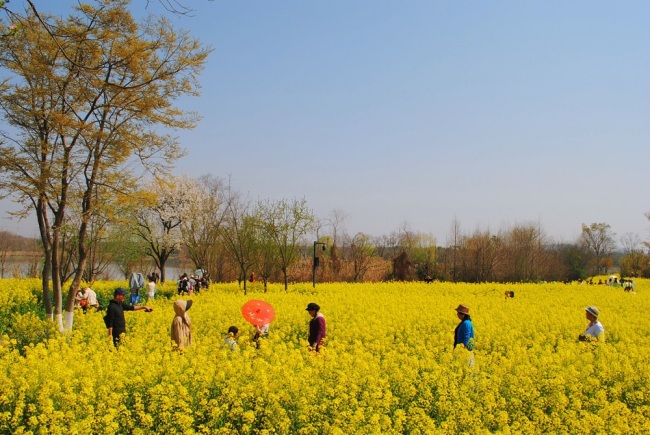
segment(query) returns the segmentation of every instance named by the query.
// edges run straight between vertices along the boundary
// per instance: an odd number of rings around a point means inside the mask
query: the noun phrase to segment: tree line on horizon
[[[251,201],[232,191],[216,178],[205,176],[198,180],[178,177],[181,181],[151,208],[133,212],[130,219],[109,223],[93,231],[88,248],[92,261],[87,261],[82,280],[89,282],[105,278],[108,265],[116,265],[125,279],[133,272],[156,270],[166,279],[165,267],[171,260],[175,267],[191,272],[197,269],[205,270],[214,282],[238,281],[245,292],[249,281],[258,280],[266,286],[268,282],[309,282],[315,275],[319,281],[339,282],[439,280],[458,282],[525,282],[585,280],[595,275],[619,271],[622,277],[650,277],[650,259],[638,237],[623,237],[623,250],[616,250],[614,235],[606,223],[583,225],[581,236],[575,242],[555,242],[546,236],[539,225],[522,224],[493,233],[488,230],[462,231],[459,222],[453,221],[445,246],[439,246],[433,236],[410,230],[407,225],[387,235],[373,236],[364,233],[348,234],[344,227],[343,212],[337,211],[328,219],[315,219],[303,201]],[[79,263],[75,257],[74,226],[62,237],[65,242],[62,259],[64,282],[75,274]],[[14,236],[19,245],[0,244],[0,261],[11,250],[37,245],[37,240]],[[317,244],[309,242],[309,229],[323,231],[329,235],[318,237]],[[288,239],[289,234],[301,234],[293,239]],[[172,208],[172,198],[180,198]],[[274,245],[272,240],[288,242]]]

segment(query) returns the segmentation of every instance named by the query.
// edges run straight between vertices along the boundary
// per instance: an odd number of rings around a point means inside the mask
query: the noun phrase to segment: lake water
[[[0,263],[0,278],[31,278],[40,277],[42,266],[40,263],[35,264],[32,262],[21,259],[11,259],[6,261],[3,268]],[[104,280],[127,280],[116,265],[109,265],[104,273],[97,278]],[[166,274],[167,280],[177,280],[181,273],[193,273],[193,268],[182,268],[174,266],[170,266],[166,268]],[[155,269],[151,268],[147,270],[135,271],[143,274],[145,277]]]

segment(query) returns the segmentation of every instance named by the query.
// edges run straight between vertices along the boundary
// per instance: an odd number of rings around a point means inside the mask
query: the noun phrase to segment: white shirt
[[[602,324],[598,321],[597,320],[594,322],[589,324],[587,327],[585,334],[587,334],[593,337],[598,338],[600,334],[604,334],[604,328]]]
[[[155,294],[156,289],[156,285],[155,282],[151,281],[148,283],[147,284],[147,288],[148,292],[147,295],[149,298],[153,298]]]
[[[88,288],[82,294],[81,291],[78,295],[78,299],[81,300],[87,300],[87,305],[90,306],[99,306],[96,294],[93,290]]]

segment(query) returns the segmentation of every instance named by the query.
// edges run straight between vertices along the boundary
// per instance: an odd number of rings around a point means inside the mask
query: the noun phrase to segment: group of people
[[[626,292],[633,292],[635,287],[634,279],[628,278],[621,278],[619,279],[616,275],[612,275],[605,281],[599,278],[598,285],[605,285],[613,287],[623,287]],[[593,279],[589,279],[587,284],[594,284]]]
[[[454,332],[454,349],[459,345],[468,350],[472,351],[474,347],[474,340],[475,338],[474,329],[469,312],[469,307],[461,304],[455,310],[460,321]],[[589,322],[584,333],[578,335],[578,341],[591,341],[604,340],[604,328],[599,319],[600,312],[596,306],[590,306],[585,309],[586,317]]]
[[[126,333],[126,324],[123,311],[140,311],[151,312],[154,308],[124,303],[126,289],[118,288],[109,304],[106,316],[104,318],[108,334],[112,338],[114,345],[118,348],[121,334]],[[177,299],[173,304],[175,315],[171,327],[171,340],[174,346],[181,351],[192,344],[192,325],[190,317],[187,313],[193,304],[192,300]],[[454,331],[454,341],[453,348],[461,347],[472,353],[475,345],[475,334],[469,307],[460,303],[455,309],[457,317],[460,321]],[[307,305],[306,310],[311,318],[309,323],[308,336],[309,350],[319,352],[325,344],[326,334],[326,322],[325,317],[320,311],[320,306],[312,302]],[[596,306],[590,306],[585,309],[586,317],[589,322],[585,331],[577,337],[579,341],[590,341],[604,338],[604,328],[599,319],[600,312]],[[233,325],[229,327],[223,344],[234,351],[237,347],[237,341],[239,334],[239,328]],[[253,339],[259,349],[259,340],[269,336],[269,324],[255,325],[255,332]],[[86,296],[85,300],[92,300],[93,291],[87,288],[83,290]],[[472,358],[470,364],[474,364]]]
[[[320,306],[315,303],[309,303],[306,308],[311,318],[309,325],[308,337],[309,349],[311,351],[319,352],[325,343],[326,333],[326,324],[325,317],[320,311]],[[230,326],[227,332],[227,336],[224,339],[224,345],[232,350],[237,349],[237,341],[239,334],[239,329],[235,326]],[[268,337],[269,333],[269,324],[255,325],[255,333],[252,340],[256,343],[256,347],[260,348],[260,339]]]
[[[179,278],[178,283],[177,290],[179,296],[185,294],[190,295],[194,293],[199,293],[202,288],[207,289],[209,285],[209,281],[205,274],[201,277],[194,275],[187,276],[187,273],[183,273]]]
[[[110,302],[104,319],[105,325],[115,347],[119,347],[121,337],[126,331],[125,311],[141,311],[150,312],[154,309],[148,306],[131,304],[125,302],[127,291],[123,288],[119,288],[114,291],[113,298]],[[192,300],[177,299],[173,305],[175,315],[171,327],[171,341],[175,348],[181,351],[192,344],[192,324],[188,312],[193,304]],[[309,325],[308,341],[310,350],[318,352],[324,344],[326,335],[326,323],[324,315],[320,311],[320,306],[315,303],[309,303],[306,309],[312,318]],[[237,341],[239,334],[238,326],[230,326],[223,344],[233,350],[237,349]],[[268,337],[269,333],[269,323],[261,325],[255,325],[255,332],[253,339],[259,349],[261,339]]]

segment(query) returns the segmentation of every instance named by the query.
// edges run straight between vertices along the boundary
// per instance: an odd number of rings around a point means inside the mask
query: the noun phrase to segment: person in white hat
[[[599,311],[597,307],[594,306],[590,306],[585,309],[586,315],[587,320],[589,320],[585,333],[579,335],[579,341],[589,341],[592,339],[600,340],[599,339],[604,339],[604,327],[598,319],[599,315]]]

